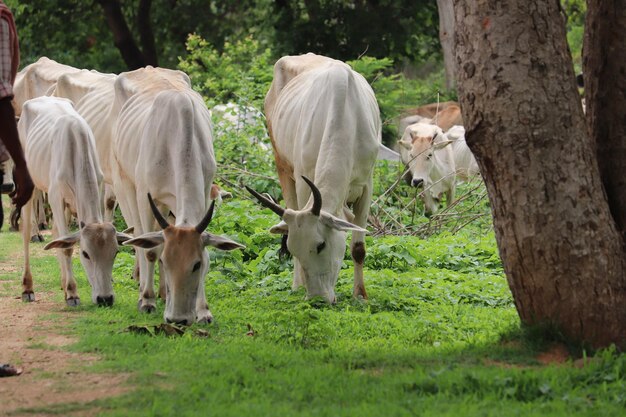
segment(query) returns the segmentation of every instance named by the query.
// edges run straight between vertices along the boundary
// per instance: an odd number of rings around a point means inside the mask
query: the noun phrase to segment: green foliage
[[[588,359],[586,366],[540,366],[535,358],[537,351],[522,338],[519,323],[502,270],[492,234],[476,238],[471,227],[455,237],[446,233],[426,239],[407,236],[368,237],[365,276],[370,299],[366,302],[351,299],[353,269],[348,260],[339,277],[337,305],[331,306],[315,300],[304,301],[302,291],[291,292],[290,265],[280,263],[271,251],[278,241],[265,232],[276,216],[245,201],[232,201],[223,204],[211,225],[212,233],[226,232],[249,245],[244,252],[220,252],[210,249],[211,267],[206,284],[207,298],[217,321],[209,326],[195,325],[181,337],[127,332],[128,326],[153,326],[162,322],[162,302],[156,315],[139,314],[136,309],[137,285],[131,278],[134,256],[124,252],[117,255],[114,271],[115,307],[101,308],[89,304],[89,285],[77,258],[73,264],[84,305],[76,309],[61,307],[54,319],[73,323],[65,328],[80,341],[69,349],[101,355],[105,359],[78,371],[129,373],[132,390],[125,394],[87,404],[73,403],[22,410],[33,414],[92,411],[95,407],[102,416],[178,415],[194,416],[209,410],[212,416],[312,415],[361,416],[399,415],[574,416],[621,415],[626,405],[626,357],[610,349]],[[36,291],[50,293],[52,300],[62,306],[62,293],[58,288],[59,266],[53,254],[43,253],[32,257]],[[10,254],[21,249],[18,233],[0,233],[0,262],[16,262]],[[20,283],[12,274],[0,273],[0,295],[19,295]],[[46,344],[31,348],[50,348]]]
[[[389,58],[376,59],[370,56],[362,56],[355,60],[347,62],[351,67],[365,77],[371,85],[376,95],[380,110],[383,123],[383,142],[389,146],[393,145],[400,135],[397,129],[398,118],[407,109],[434,102],[455,99],[454,92],[445,92],[445,78],[442,71],[434,73],[422,80],[406,78],[402,73],[393,73],[394,61]]]
[[[216,104],[231,102],[250,104],[260,108],[265,95],[272,80],[272,62],[270,50],[261,46],[259,42],[250,36],[234,42],[225,42],[221,52],[200,36],[192,34],[188,37],[187,46],[188,55],[180,59],[179,68],[190,76],[194,88],[202,94],[210,107]]]
[[[101,15],[101,9],[90,2],[79,0],[6,0],[5,2],[13,12],[20,42],[21,67],[33,62],[42,56],[46,56],[59,62],[80,68],[91,68],[103,71],[123,70],[124,66],[118,51],[113,47],[113,38]]]
[[[327,0],[304,1],[300,0],[274,2],[269,18],[273,19],[276,30],[273,43],[279,53],[296,54],[310,52],[321,53],[337,59],[346,60],[354,59],[364,53],[379,58],[389,57],[395,60],[405,59],[411,62],[422,62],[439,53],[437,6],[435,2],[422,0],[414,1],[397,0],[375,1]]]
[[[583,0],[561,0],[562,6],[567,17],[567,39],[574,63],[576,73],[580,73],[582,70],[582,51],[584,31],[584,22],[586,11],[586,2]]]

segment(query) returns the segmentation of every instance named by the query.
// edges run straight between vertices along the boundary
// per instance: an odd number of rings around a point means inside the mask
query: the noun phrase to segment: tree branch
[[[111,30],[114,38],[114,43],[120,52],[129,70],[137,69],[146,65],[145,59],[142,53],[137,46],[133,38],[122,12],[119,0],[97,0],[103,9],[107,24]]]

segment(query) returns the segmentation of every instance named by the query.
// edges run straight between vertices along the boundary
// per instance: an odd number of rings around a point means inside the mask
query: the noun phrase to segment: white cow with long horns
[[[331,303],[336,301],[335,288],[345,251],[347,230],[352,232],[351,254],[354,261],[354,296],[367,298],[362,270],[365,254],[364,234],[372,193],[372,172],[381,142],[381,124],[377,102],[373,92],[365,79],[343,62],[310,53],[302,56],[286,56],[278,60],[274,67],[274,79],[265,100],[265,109],[279,177],[287,208],[282,207],[252,190],[247,188],[260,202],[280,216],[282,221],[271,228],[269,232],[287,235],[286,246],[294,257],[294,289],[304,285],[308,297],[321,296]]]
[[[227,238],[205,232],[213,213],[213,205],[209,205],[211,185],[216,169],[213,147],[210,114],[201,96],[190,88],[189,79],[184,72],[148,67],[119,75],[115,82],[116,106],[120,109],[113,144],[113,186],[122,212],[129,226],[134,227],[135,237],[124,244],[136,246],[140,278],[139,310],[147,312],[155,311],[154,270],[156,260],[162,260],[161,283],[167,288],[164,319],[169,322],[190,324],[194,321],[206,323],[213,319],[208,307],[203,281],[209,268],[209,257],[205,247],[212,246],[226,251],[244,247]],[[164,218],[171,212],[175,215],[176,225],[170,225]],[[156,231],[155,219],[162,230]]]

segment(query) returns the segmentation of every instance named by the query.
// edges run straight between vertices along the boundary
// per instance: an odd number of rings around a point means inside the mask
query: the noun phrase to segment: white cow
[[[203,281],[209,268],[209,257],[205,247],[209,245],[225,250],[244,247],[233,241],[204,231],[211,219],[213,205],[209,206],[210,188],[216,169],[213,150],[210,114],[201,97],[190,88],[188,77],[183,72],[149,67],[134,71],[120,74],[115,83],[116,105],[120,110],[114,140],[113,153],[114,157],[113,184],[123,214],[129,226],[133,226],[136,237],[125,243],[136,247],[140,276],[139,310],[148,312],[155,311],[154,268],[157,259],[162,260],[161,278],[167,289],[164,319],[169,322],[189,324],[195,320],[199,322],[210,322],[212,317],[207,304]],[[158,209],[166,213],[173,212],[177,225],[170,225]],[[156,231],[155,218],[163,230]]]
[[[103,200],[105,221],[113,221],[115,205],[115,196],[112,190],[111,155],[112,130],[118,115],[112,111],[115,97],[114,84],[117,75],[97,72],[93,70],[79,70],[81,71],[62,74],[50,92],[54,96],[68,98],[74,102],[76,111],[82,116],[89,125],[94,135],[99,162],[103,172],[104,188]]]
[[[465,130],[463,126],[455,125],[446,132],[446,137],[453,142],[451,144],[455,166],[456,175],[458,179],[467,180],[474,178],[476,178],[479,173],[479,167],[471,151],[467,145],[465,138]]]
[[[71,257],[74,244],[81,243],[80,259],[92,287],[92,301],[100,305],[112,305],[114,300],[112,284],[112,270],[119,243],[131,237],[117,232],[111,223],[103,222],[101,207],[99,203],[102,177],[97,158],[93,136],[87,124],[73,108],[69,100],[52,97],[41,97],[27,101],[24,105],[18,128],[27,163],[35,186],[48,194],[54,218],[53,239],[44,249],[58,248],[57,256],[61,267],[61,282],[67,304],[72,307],[80,304],[71,264]],[[25,262],[22,297],[24,301],[34,301],[33,282],[29,262],[29,227],[23,227]],[[80,227],[79,231],[71,233],[65,220],[66,207],[76,214]],[[23,207],[24,225],[28,225],[30,221],[32,199]]]
[[[453,154],[450,145],[452,141],[448,140],[441,129],[436,125],[420,122],[407,126],[401,139],[398,143],[403,163],[407,166],[408,170],[405,178],[412,187],[424,187],[424,191],[421,195],[423,201],[426,214],[435,214],[439,208],[441,197],[445,192],[447,204],[451,204],[454,198],[455,188],[455,167]]]
[[[364,233],[372,195],[372,172],[381,141],[381,122],[376,98],[366,80],[343,62],[313,54],[287,56],[278,60],[274,67],[274,79],[265,100],[265,109],[279,177],[287,208],[283,208],[259,194],[249,189],[262,204],[270,208],[282,218],[281,222],[271,228],[270,232],[286,235],[286,247],[294,256],[294,289],[304,285],[308,297],[321,296],[331,303],[336,301],[335,288],[345,251],[346,231],[352,231],[351,253],[354,260],[354,296],[367,298],[363,276],[363,263],[365,255]]]
[[[60,76],[67,73],[78,72],[80,70],[71,66],[61,64],[46,57],[40,57],[37,61],[23,68],[16,76],[15,82],[13,87],[14,95],[12,102],[15,111],[16,117],[20,117],[22,110],[23,104],[28,100],[50,94]],[[45,226],[46,222],[46,217],[44,209],[44,204],[45,198],[41,191],[36,189],[33,198],[35,202],[33,206],[35,211],[31,228],[31,241],[43,241],[43,237],[39,233],[39,225]]]
[[[13,104],[17,118],[20,117],[23,104],[28,100],[50,94],[60,76],[67,73],[78,72],[79,69],[59,63],[46,57],[40,57],[37,61],[25,67],[16,75],[16,79],[14,85],[14,91]]]

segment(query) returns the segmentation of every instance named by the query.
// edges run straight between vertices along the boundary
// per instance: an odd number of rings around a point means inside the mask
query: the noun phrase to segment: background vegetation
[[[268,143],[263,117],[242,125],[231,126],[216,115],[214,144],[219,167],[217,182],[235,196],[223,203],[209,229],[214,233],[226,234],[247,246],[245,250],[225,253],[211,250],[211,266],[206,285],[208,301],[217,321],[209,326],[191,326],[181,337],[158,334],[163,304],[154,317],[136,312],[137,284],[132,280],[133,254],[127,247],[119,253],[114,270],[116,305],[110,309],[89,306],[89,288],[78,259],[73,263],[85,305],[58,318],[74,321],[70,331],[81,339],[72,349],[101,354],[105,359],[89,371],[130,372],[133,391],[121,397],[88,405],[68,404],[44,411],[60,414],[97,406],[107,416],[178,415],[398,415],[458,416],[461,409],[463,415],[622,415],[626,410],[626,360],[611,349],[590,360],[570,361],[558,366],[543,366],[540,354],[561,341],[557,333],[547,340],[520,326],[496,248],[484,186],[479,179],[459,185],[459,202],[436,216],[425,218],[417,193],[399,181],[403,169],[394,163],[378,162],[375,173],[375,191],[370,220],[365,273],[369,302],[351,299],[352,262],[347,252],[339,278],[337,305],[329,306],[317,300],[305,301],[303,291],[291,292],[291,261],[278,259],[279,238],[266,232],[278,219],[269,210],[262,210],[241,191],[242,182],[280,199],[272,154],[261,146]],[[397,137],[395,118],[408,106],[455,98],[455,92],[444,92],[438,47],[436,9],[433,1],[234,1],[154,0],[152,9],[153,27],[161,65],[185,70],[209,107],[228,102],[260,108],[271,79],[273,62],[278,56],[313,51],[344,59],[369,80],[379,100],[387,143]],[[125,69],[97,3],[72,0],[6,0],[17,15],[25,64],[43,55],[74,66],[117,72]],[[58,304],[64,302],[58,288],[59,270],[52,253],[33,260],[36,291],[55,292]],[[568,20],[568,38],[576,64],[580,65],[584,1],[562,1]],[[20,250],[20,236],[2,231],[0,261],[6,262]],[[0,273],[0,295],[17,296],[20,290],[16,273]],[[135,18],[138,1],[126,1],[122,6],[129,23]],[[577,356],[584,351],[582,346],[568,347]]]

